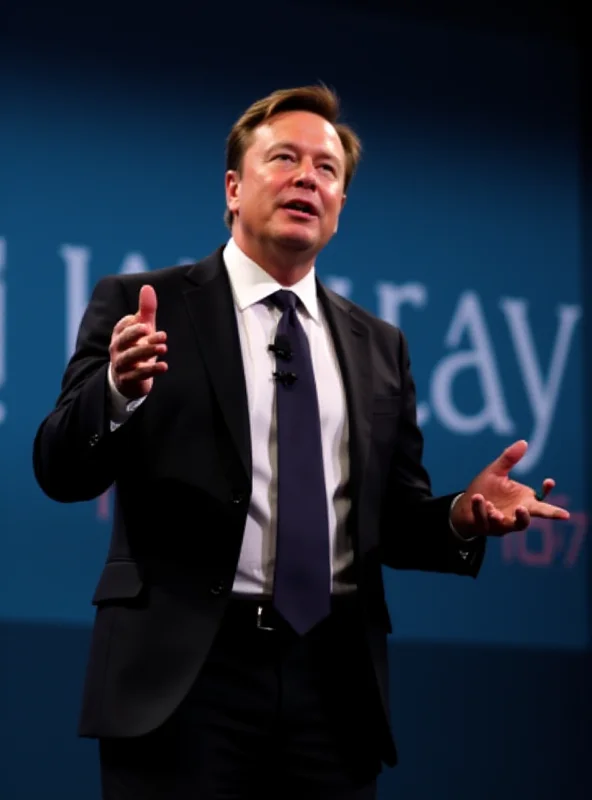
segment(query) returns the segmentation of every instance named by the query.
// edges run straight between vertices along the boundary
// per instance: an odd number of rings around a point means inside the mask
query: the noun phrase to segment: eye
[[[337,174],[336,173],[336,170],[333,164],[329,163],[323,163],[322,165],[321,163],[321,168],[325,171],[327,171],[333,175]]]
[[[294,157],[290,154],[286,153],[276,153],[278,154],[274,155],[273,160],[278,160],[289,161],[293,160]]]

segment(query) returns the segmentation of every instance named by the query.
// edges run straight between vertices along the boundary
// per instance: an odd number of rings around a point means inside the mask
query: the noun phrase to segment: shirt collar
[[[284,288],[264,270],[252,260],[239,248],[234,239],[230,238],[223,251],[223,258],[229,277],[236,304],[241,312],[250,306],[260,302],[276,291]],[[319,313],[314,266],[300,281],[289,287],[297,296],[312,319],[319,323]]]

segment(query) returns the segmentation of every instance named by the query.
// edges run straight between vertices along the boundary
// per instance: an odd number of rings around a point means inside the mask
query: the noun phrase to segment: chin
[[[277,244],[287,249],[298,252],[308,251],[306,250],[316,249],[318,243],[315,235],[307,234],[305,231],[285,230],[277,232],[277,235],[274,237]]]

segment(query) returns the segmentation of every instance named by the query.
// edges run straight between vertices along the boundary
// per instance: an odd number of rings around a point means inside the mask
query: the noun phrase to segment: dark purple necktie
[[[322,452],[320,419],[315,381],[308,339],[296,313],[297,297],[293,292],[280,289],[269,298],[282,312],[276,335],[276,391],[278,467],[277,539],[273,597],[274,607],[298,634],[304,634],[328,615],[330,610],[331,580],[328,515]]]

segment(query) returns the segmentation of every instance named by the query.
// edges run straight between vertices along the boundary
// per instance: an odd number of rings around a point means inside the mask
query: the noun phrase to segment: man
[[[93,499],[115,483],[114,524],[108,556],[93,601],[97,608],[80,725],[80,735],[99,738],[104,800],[308,797],[341,800],[372,800],[382,763],[395,764],[396,753],[388,722],[387,635],[391,628],[382,583],[381,565],[477,576],[484,553],[485,536],[526,528],[532,515],[565,519],[568,513],[536,498],[531,489],[507,477],[526,449],[526,442],[516,442],[457,495],[434,499],[422,461],[422,437],[416,423],[416,399],[404,334],[322,286],[313,273],[316,257],[334,234],[361,148],[355,133],[338,122],[338,99],[324,86],[274,92],[248,109],[232,128],[227,145],[226,195],[230,242],[198,264],[99,280],[81,324],[76,351],[66,370],[58,404],[41,425],[34,446],[34,471],[42,489],[62,503]]]

